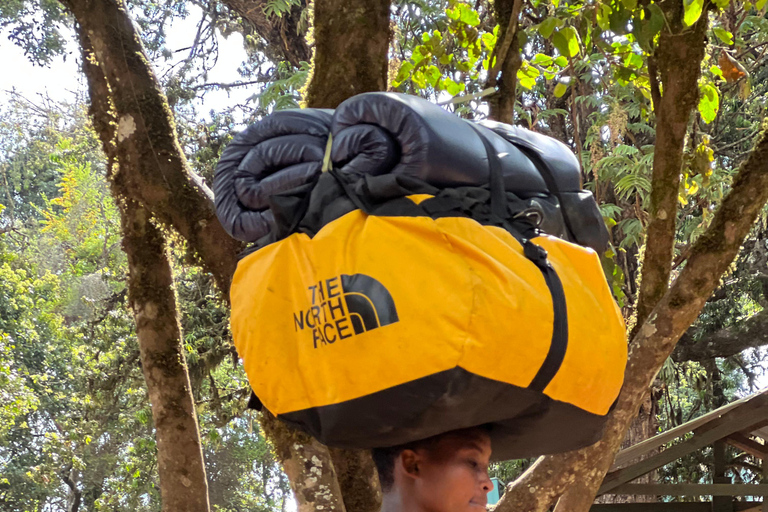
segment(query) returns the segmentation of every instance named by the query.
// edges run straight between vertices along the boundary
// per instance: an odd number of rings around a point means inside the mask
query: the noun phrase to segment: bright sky
[[[78,92],[85,93],[85,84],[81,77],[79,69],[79,50],[73,32],[67,34],[67,55],[54,59],[49,68],[42,68],[34,65],[23,55],[23,50],[8,40],[8,31],[0,31],[0,53],[6,73],[0,73],[0,104],[9,101],[5,91],[13,89],[31,99],[40,94],[48,94],[52,99],[73,101]],[[225,39],[218,33],[219,57],[217,63],[208,76],[208,82],[228,83],[235,82],[241,79],[236,70],[247,56],[243,48],[243,37],[235,32]],[[198,22],[201,16],[200,7],[190,6],[190,16],[183,20],[176,19],[167,31],[167,46],[172,52],[190,46],[194,40]],[[198,102],[197,106],[201,114],[235,103],[240,103],[257,91],[252,86],[226,91],[211,91],[206,94],[204,103]],[[165,63],[155,71],[159,75],[174,62]],[[180,61],[188,52],[174,53],[175,58]]]

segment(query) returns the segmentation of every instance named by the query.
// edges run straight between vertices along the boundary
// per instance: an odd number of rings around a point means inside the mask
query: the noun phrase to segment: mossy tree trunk
[[[387,90],[388,51],[390,36],[390,0],[314,0],[312,36],[314,44],[312,76],[307,88],[306,105],[315,108],[334,108],[349,97],[366,92]]]
[[[488,87],[497,87],[497,92],[489,98],[489,118],[497,121],[512,124],[514,120],[514,108],[516,100],[517,73],[521,66],[523,61],[520,49],[518,31],[520,14],[523,4],[523,0],[495,0],[493,3],[494,15],[499,26],[498,43],[494,53],[495,63],[490,71],[487,83]]]
[[[141,356],[142,369],[149,394],[157,444],[157,458],[163,512],[209,512],[208,486],[194,402],[186,365],[180,326],[176,305],[171,268],[163,236],[146,209],[133,200],[117,198],[120,208],[123,233],[123,248],[127,255],[129,272],[129,304],[134,313]]]
[[[205,269],[212,273],[225,298],[241,247],[225,233],[215,217],[211,193],[188,168],[176,137],[172,114],[122,0],[61,0],[76,18],[86,61],[84,65],[89,76],[94,123],[111,161],[119,166],[109,175],[118,196],[133,208],[126,220],[136,222],[134,215],[144,215],[143,230],[155,228],[148,220],[149,213],[161,223],[178,231],[198,256]],[[308,106],[333,106],[356,93],[385,89],[389,35],[389,2],[358,0],[354,2],[321,0],[315,3],[315,39],[318,46],[313,75],[308,88]],[[344,501],[356,512],[373,512],[379,509],[380,495],[372,462],[367,453],[335,450],[332,457],[328,449],[310,438],[289,430],[266,413],[262,421],[290,478],[300,511],[320,509],[344,511]],[[344,471],[337,480],[333,458]],[[162,486],[174,486],[170,480]],[[162,337],[162,330],[153,335]],[[195,415],[189,410],[188,419]]]
[[[194,402],[186,365],[171,268],[163,234],[153,222],[150,213],[134,199],[129,198],[122,180],[115,179],[117,175],[137,173],[137,162],[124,157],[118,148],[130,135],[121,134],[114,106],[114,96],[103,69],[94,54],[92,43],[86,31],[80,31],[84,73],[87,79],[91,101],[90,112],[108,161],[108,174],[113,194],[120,211],[123,234],[123,248],[127,256],[129,273],[128,280],[129,304],[134,313],[141,362],[150,400],[157,444],[157,459],[163,512],[209,512],[207,479]]]
[[[135,27],[127,11],[123,0],[60,0],[74,15],[80,33],[87,38],[95,60],[101,67],[109,88],[117,126],[116,147],[119,170],[112,178],[120,188],[145,207],[163,224],[174,228],[185,238],[205,269],[211,273],[223,294],[227,295],[241,245],[228,236],[216,218],[212,194],[199,177],[189,170],[185,157],[176,137],[173,115],[160,85],[155,76]]]

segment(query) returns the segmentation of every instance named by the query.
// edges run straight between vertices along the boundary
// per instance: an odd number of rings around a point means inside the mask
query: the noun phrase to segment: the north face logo
[[[293,313],[296,332],[311,329],[315,348],[394,323],[399,321],[394,301],[388,290],[378,280],[363,274],[344,275],[322,281],[308,287],[312,305],[307,309]]]

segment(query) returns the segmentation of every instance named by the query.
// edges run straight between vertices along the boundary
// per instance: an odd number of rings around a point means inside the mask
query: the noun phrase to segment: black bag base
[[[357,449],[397,446],[455,430],[479,426],[488,426],[492,443],[492,461],[519,459],[574,450],[593,444],[600,439],[607,417],[593,414],[566,403],[553,400],[539,392],[486,378],[457,367],[363,397],[336,404],[282,414],[278,418],[310,434],[328,446]],[[387,418],[387,426],[382,425],[381,418]],[[430,411],[418,417],[419,411]]]

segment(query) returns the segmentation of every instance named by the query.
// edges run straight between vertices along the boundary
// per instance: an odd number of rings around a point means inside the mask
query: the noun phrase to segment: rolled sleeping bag
[[[296,109],[277,112],[252,125],[237,135],[224,151],[217,166],[214,182],[215,203],[218,217],[224,228],[232,237],[245,242],[253,242],[269,234],[274,225],[274,217],[268,207],[271,196],[307,183],[320,173],[332,119],[332,111],[323,109]]]

